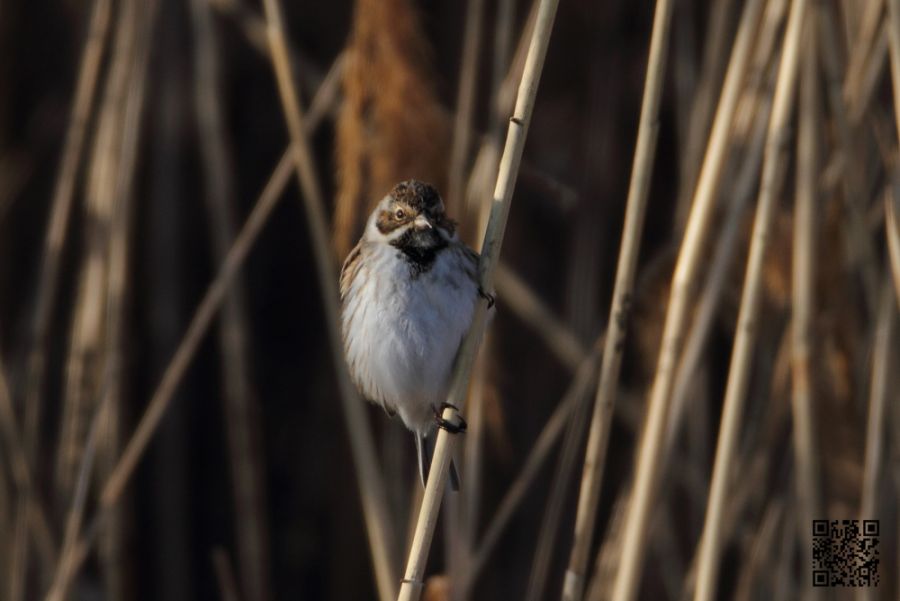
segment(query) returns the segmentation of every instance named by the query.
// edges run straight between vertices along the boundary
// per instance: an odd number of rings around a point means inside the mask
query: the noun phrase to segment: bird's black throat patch
[[[429,271],[433,265],[435,260],[440,252],[447,247],[447,242],[440,234],[433,230],[417,231],[419,230],[410,229],[390,244],[399,250],[410,266],[413,278]]]

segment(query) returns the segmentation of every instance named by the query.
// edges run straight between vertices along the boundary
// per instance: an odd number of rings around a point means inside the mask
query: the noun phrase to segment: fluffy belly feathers
[[[393,412],[397,412],[408,427],[422,434],[429,432],[433,420],[433,408],[446,400],[453,361],[461,341],[470,324],[477,294],[476,284],[459,269],[450,269],[454,248],[441,252],[430,269],[414,278],[408,277],[409,263],[394,249],[379,249],[366,273],[359,273],[353,286],[361,286],[344,309],[343,324],[348,362],[357,385],[366,397]]]

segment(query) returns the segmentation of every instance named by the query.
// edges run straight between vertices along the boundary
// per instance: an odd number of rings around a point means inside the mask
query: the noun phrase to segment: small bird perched
[[[459,241],[455,232],[455,223],[446,216],[442,200],[433,186],[414,180],[398,183],[369,216],[363,236],[344,262],[340,278],[344,348],[351,376],[363,396],[382,407],[390,416],[399,415],[405,425],[415,434],[420,475],[424,486],[431,461],[432,446],[428,438],[436,425],[454,433],[465,429],[465,422],[454,424],[445,422],[441,416],[449,390],[452,367],[462,340],[471,324],[478,297],[483,295],[492,306],[494,300],[480,290],[477,276],[478,254]],[[458,477],[452,461],[450,467],[451,487],[458,489]]]

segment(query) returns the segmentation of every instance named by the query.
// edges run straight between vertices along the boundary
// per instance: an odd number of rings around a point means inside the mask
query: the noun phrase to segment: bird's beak
[[[420,215],[415,218],[413,224],[416,229],[424,230],[433,229],[432,225],[424,215]]]

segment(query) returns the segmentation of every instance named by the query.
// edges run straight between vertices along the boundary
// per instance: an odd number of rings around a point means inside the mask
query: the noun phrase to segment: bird
[[[440,417],[449,393],[451,374],[458,349],[471,324],[479,297],[487,299],[490,310],[495,299],[481,290],[478,275],[479,255],[458,239],[455,222],[446,215],[443,200],[432,185],[414,179],[397,183],[376,206],[368,218],[361,238],[344,261],[340,277],[341,321],[344,350],[351,378],[363,397],[380,406],[392,417],[398,416],[415,437],[420,479],[425,485],[433,451],[433,434],[437,426],[452,432],[464,431],[466,422],[448,423]],[[459,477],[451,460],[449,477],[452,490],[459,490]]]

